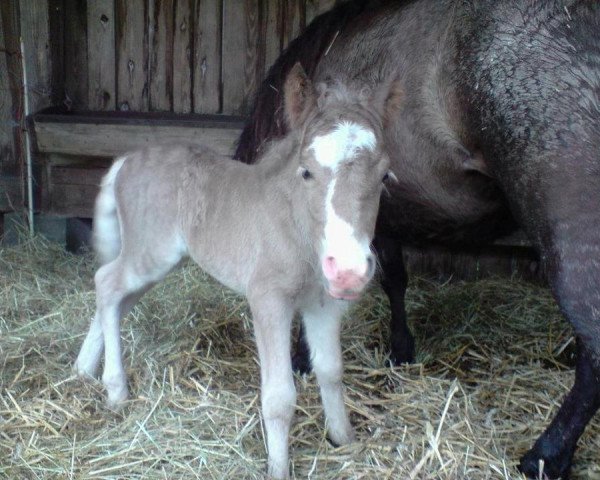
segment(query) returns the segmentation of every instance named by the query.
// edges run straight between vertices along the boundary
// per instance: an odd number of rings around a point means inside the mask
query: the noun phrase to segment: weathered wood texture
[[[243,114],[249,111],[254,92],[266,71],[292,39],[299,34],[309,21],[335,4],[335,0],[39,0],[10,0],[34,6],[36,10],[51,8],[50,21],[58,24],[62,30],[54,39],[53,50],[62,52],[62,56],[53,59],[55,66],[53,77],[65,79],[52,93],[62,96],[54,102],[85,110],[168,111],[178,113],[210,113]]]
[[[49,154],[55,153],[84,156],[112,157],[142,146],[161,144],[196,144],[208,146],[224,155],[231,155],[243,125],[242,117],[214,116],[176,117],[172,115],[168,117],[147,114],[127,117],[122,115],[113,117],[106,115],[97,117],[70,115],[66,118],[55,121],[44,115],[34,117],[38,152]]]

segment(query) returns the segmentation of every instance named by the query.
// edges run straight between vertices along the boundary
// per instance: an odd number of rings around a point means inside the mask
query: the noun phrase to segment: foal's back
[[[258,166],[248,166],[219,155],[208,148],[186,146],[182,147],[150,147],[126,155],[114,177],[114,193],[121,231],[122,257],[135,258],[140,270],[163,264],[172,265],[174,259],[189,256],[206,271],[222,283],[240,293],[244,293],[259,253],[264,232],[268,224],[269,197],[264,190],[267,181]]]

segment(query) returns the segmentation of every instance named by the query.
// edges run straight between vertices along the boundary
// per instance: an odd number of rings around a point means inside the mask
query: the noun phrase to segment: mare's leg
[[[288,444],[289,432],[295,407],[296,395],[290,358],[291,326],[293,315],[292,307],[283,296],[279,296],[272,292],[266,293],[262,292],[248,292],[248,298],[252,312],[261,372],[261,395],[262,413],[267,437],[268,457],[268,475],[272,478],[280,479],[289,477],[288,454]]]
[[[309,348],[307,343],[304,325],[301,322],[298,333],[298,338],[296,343],[295,350],[292,355],[292,366],[294,371],[300,374],[309,374],[312,368],[311,364]]]
[[[374,244],[382,271],[381,280],[381,285],[389,299],[391,312],[390,327],[390,362],[394,365],[414,362],[415,350],[415,343],[413,335],[408,327],[405,305],[405,296],[408,280],[402,254],[402,247],[398,241],[384,236],[377,236]]]
[[[326,299],[323,304],[319,303],[303,310],[303,321],[310,352],[310,357],[320,388],[324,411],[328,426],[329,437],[334,444],[341,445],[354,441],[354,435],[344,403],[342,379],[343,373],[343,364],[340,337],[341,318],[347,306],[344,302]]]
[[[578,339],[578,347],[575,384],[567,396],[551,424],[538,439],[532,449],[523,456],[518,467],[524,473],[533,478],[539,478],[540,466],[540,461],[544,462],[543,472],[550,478],[567,478],[578,439],[583,432],[586,426],[600,406],[600,377],[598,373],[598,369],[594,369],[593,360],[587,348]]]
[[[582,208],[567,215],[553,230],[551,248],[547,248],[543,257],[547,259],[549,282],[562,312],[574,327],[578,340],[578,354],[574,386],[564,400],[555,418],[530,451],[521,459],[520,469],[533,479],[539,477],[539,464],[542,459],[544,466],[543,472],[550,478],[567,478],[577,442],[587,424],[600,406],[600,295],[598,291],[600,280],[600,240],[597,231],[600,220],[600,214],[590,208]]]

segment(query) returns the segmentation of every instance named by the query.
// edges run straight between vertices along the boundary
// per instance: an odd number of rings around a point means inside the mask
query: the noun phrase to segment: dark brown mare
[[[375,243],[383,272],[383,286],[391,301],[391,361],[411,361],[414,342],[405,322],[404,296],[407,280],[401,254],[402,244],[432,242],[464,246],[484,244],[521,226],[537,250],[559,307],[576,330],[578,347],[575,383],[551,424],[521,461],[520,469],[531,477],[567,478],[578,438],[600,404],[600,3],[592,0],[378,0],[358,0],[340,5],[315,20],[274,64],[257,95],[252,117],[242,135],[235,157],[251,164],[266,140],[286,134],[281,95],[282,79],[295,62],[299,60],[317,85],[338,84],[359,101],[366,93],[399,80],[406,96],[398,115],[386,122],[385,142],[398,183],[389,187],[390,195],[382,198]]]

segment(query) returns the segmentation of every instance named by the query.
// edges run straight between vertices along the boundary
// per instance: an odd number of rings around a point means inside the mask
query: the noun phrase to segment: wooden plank
[[[282,36],[283,26],[283,3],[279,0],[264,0],[263,5],[263,20],[261,26],[261,38],[264,39],[264,58],[263,79],[270,67],[280,55],[282,48],[283,34]]]
[[[103,167],[82,165],[70,165],[72,166],[63,165],[51,166],[51,176],[53,185],[78,185],[97,186],[99,185],[103,175],[106,171],[108,165]]]
[[[194,0],[175,0],[175,27],[173,49],[173,110],[178,113],[190,113],[192,110],[192,56],[193,34],[193,7]]]
[[[115,156],[134,149],[150,145],[169,145],[192,144],[205,145],[224,155],[231,155],[238,137],[241,132],[242,124],[236,124],[231,127],[207,128],[187,126],[114,124],[70,123],[66,125],[62,123],[36,122],[35,127],[38,150],[42,152],[47,152],[78,155],[105,156]]]
[[[51,70],[50,75],[50,101],[52,105],[62,104],[65,100],[65,56],[64,52],[65,46],[65,7],[64,0],[48,0],[49,34],[48,39],[49,45]]]
[[[194,8],[195,24],[194,40],[193,99],[194,111],[198,113],[217,113],[221,111],[221,100],[222,96],[221,89],[221,43],[222,7],[221,0],[196,0]],[[226,61],[230,61],[228,54]]]
[[[88,104],[89,108],[95,110],[114,110],[116,106],[115,42],[114,0],[94,0],[88,2],[87,14],[88,48],[88,71],[89,91]]]
[[[49,37],[49,17],[48,0],[20,0],[20,16],[21,36],[23,40],[25,51],[25,59],[27,70],[28,89],[26,93],[29,99],[29,106],[31,112],[47,107],[51,104],[52,78],[51,51]]]
[[[0,184],[0,211],[23,210],[24,204],[23,193],[24,181],[22,155],[23,142],[20,124],[23,108],[21,84],[22,80],[19,47],[19,33],[18,4],[14,2],[0,2],[0,45],[4,50],[0,54],[0,128]]]
[[[88,19],[87,2],[79,0],[65,0],[64,15],[64,77],[65,105],[70,109],[87,109],[90,96],[88,90],[88,44],[87,25]]]
[[[241,113],[247,113],[249,109],[251,98],[257,88],[261,74],[259,70],[260,62],[257,48],[259,27],[259,10],[258,0],[224,0],[223,16],[223,51],[224,55],[222,69],[223,95],[223,112],[228,114]]]
[[[16,163],[13,141],[14,137],[13,132],[15,124],[13,115],[12,94],[10,74],[12,71],[9,67],[8,57],[12,56],[9,48],[5,41],[3,21],[0,21],[0,167],[5,174],[6,168],[15,169]],[[4,199],[0,198],[0,204],[1,206]]]
[[[147,24],[148,4],[146,0],[116,0],[116,24],[115,28],[116,36],[117,66],[117,109],[124,111],[148,111],[148,47]]]
[[[151,0],[149,8],[149,80],[149,111],[171,111],[173,107],[173,44],[174,14],[174,0]]]
[[[306,23],[306,19],[305,0],[284,0],[283,25],[282,48],[286,48],[292,40],[296,38],[304,28]]]
[[[54,215],[61,216],[90,218],[93,216],[94,202],[99,189],[98,185],[75,185],[66,184],[62,185],[53,185],[49,197],[48,213]],[[107,170],[101,170],[98,176],[100,177]]]

